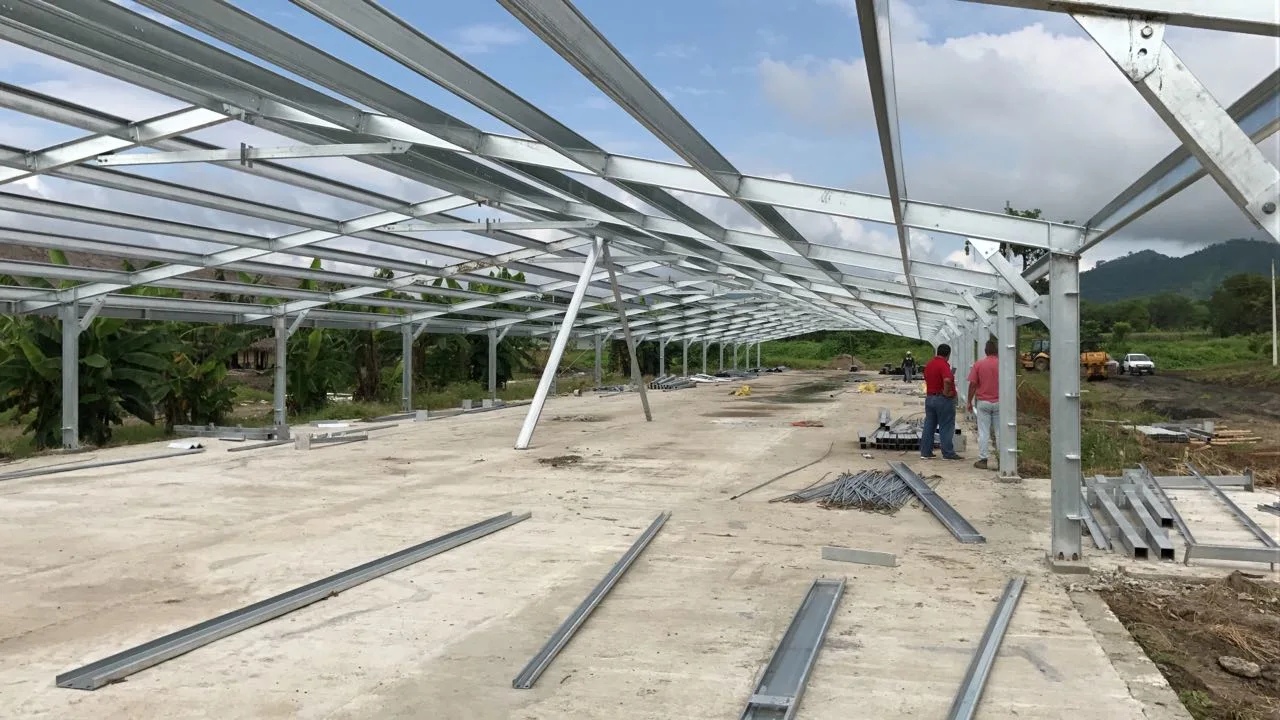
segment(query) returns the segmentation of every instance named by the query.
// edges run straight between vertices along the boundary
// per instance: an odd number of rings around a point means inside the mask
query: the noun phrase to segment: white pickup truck
[[[1125,355],[1120,365],[1120,373],[1133,375],[1154,374],[1155,370],[1155,364],[1147,355],[1132,353]]]

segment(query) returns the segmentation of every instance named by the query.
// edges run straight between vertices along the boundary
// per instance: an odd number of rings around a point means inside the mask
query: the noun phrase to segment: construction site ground
[[[802,701],[802,719],[944,717],[1008,578],[1023,573],[1029,580],[984,693],[978,717],[1122,720],[1188,717],[1175,694],[1092,587],[1098,577],[1053,574],[1047,566],[1049,481],[1001,482],[967,462],[923,461],[911,454],[859,450],[857,435],[873,430],[881,406],[898,416],[918,412],[923,400],[909,386],[862,373],[883,391],[860,394],[848,373],[789,373],[753,379],[750,397],[731,397],[732,383],[650,394],[655,422],[645,424],[636,394],[551,399],[529,451],[512,450],[525,407],[400,426],[371,434],[369,441],[302,452],[289,446],[228,455],[219,440],[200,456],[0,482],[0,716],[28,718],[583,718],[738,718],[766,661],[816,576],[849,579]],[[89,692],[56,688],[55,675],[173,631],[509,510],[532,510],[532,519]],[[887,460],[906,460],[987,537],[986,544],[961,545],[926,511],[912,503],[893,516],[767,501],[841,471],[884,467]],[[659,511],[673,512],[666,526],[531,690],[512,690],[511,680]],[[1090,551],[1091,567],[1222,578],[1226,569],[1153,562],[1123,563],[1115,555]],[[820,560],[825,544],[895,553],[897,568]],[[821,456],[834,443],[827,459],[736,501],[729,496]],[[96,452],[98,460],[153,453],[155,445]],[[1198,521],[1229,533],[1232,520],[1204,512]]]

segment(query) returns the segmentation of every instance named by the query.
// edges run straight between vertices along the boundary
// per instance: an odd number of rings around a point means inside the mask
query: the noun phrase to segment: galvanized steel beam
[[[668,511],[659,514],[651,524],[638,538],[580,604],[562,623],[545,645],[529,662],[513,681],[513,687],[517,689],[530,689],[572,637],[650,543],[671,515]]]
[[[58,687],[86,690],[94,690],[230,635],[325,599],[368,581],[480,538],[529,518],[531,514],[514,515],[508,512],[292,590],[164,636],[57,676],[55,681]]]

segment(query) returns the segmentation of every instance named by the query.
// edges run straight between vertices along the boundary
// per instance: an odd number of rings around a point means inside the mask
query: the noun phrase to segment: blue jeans
[[[933,456],[934,432],[938,433],[943,456],[948,458],[956,456],[953,445],[955,429],[955,399],[931,394],[925,401],[925,415],[920,447],[920,456],[929,457]]]

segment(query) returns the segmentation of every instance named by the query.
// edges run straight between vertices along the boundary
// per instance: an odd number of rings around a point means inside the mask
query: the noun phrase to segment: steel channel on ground
[[[509,512],[383,557],[312,583],[164,636],[57,676],[55,682],[58,687],[86,690],[94,690],[228,636],[322,600],[368,581],[480,538],[529,518],[531,513],[516,515]]]
[[[1148,555],[1148,549],[1146,543],[1134,528],[1128,519],[1119,508],[1110,494],[1110,489],[1100,485],[1095,481],[1091,480],[1086,482],[1092,495],[1109,519],[1109,525],[1117,530],[1116,537],[1135,559],[1146,559]]]
[[[1140,465],[1140,470],[1144,475],[1153,491],[1160,499],[1168,510],[1172,518],[1174,525],[1182,536],[1188,548],[1196,544],[1195,539],[1189,528],[1164,488],[1154,477],[1144,465]]]
[[[166,453],[116,460],[87,463],[75,465],[62,464],[7,473],[0,476],[0,481],[93,469],[186,456],[205,452],[204,448],[197,448]]]
[[[1257,509],[1261,511],[1280,516],[1280,502],[1273,504],[1257,504]]]
[[[226,452],[240,452],[278,446],[288,444],[293,444],[295,440],[287,439],[282,440],[277,440],[262,442],[244,446],[232,448],[228,448]]]
[[[1025,585],[1025,578],[1019,576],[1009,580],[1002,596],[985,630],[979,645],[969,664],[965,677],[946,717],[950,720],[969,720],[974,716],[999,649]]]
[[[768,661],[739,720],[791,720],[798,710],[804,690],[844,589],[846,581],[820,578],[813,582],[784,635]]]
[[[1155,548],[1160,560],[1171,560],[1175,557],[1173,547],[1164,528],[1148,513],[1138,490],[1124,490],[1123,495],[1128,506],[1139,521],[1145,532],[1145,538],[1149,548]]]
[[[956,539],[963,543],[985,543],[985,538],[972,525],[906,465],[902,462],[892,461],[888,465],[906,484],[916,496],[953,535]]]
[[[1199,479],[1204,482],[1213,493],[1226,505],[1229,511],[1271,552],[1248,556],[1267,558],[1259,562],[1267,562],[1274,569],[1276,563],[1280,561],[1280,544],[1265,531],[1214,482],[1202,474],[1188,461],[1185,466]],[[1210,546],[1196,549],[1195,556],[1205,558]],[[1191,548],[1189,548],[1184,562],[1189,562],[1192,555]],[[1225,555],[1229,546],[1219,546]],[[1238,549],[1246,553],[1250,548],[1243,547]]]
[[[544,646],[529,662],[513,681],[513,687],[517,689],[530,689],[585,621],[653,539],[671,515],[663,511],[639,537],[581,603],[562,623]]]
[[[1081,488],[1082,501],[1081,510],[1082,508],[1084,521],[1094,543],[1096,548],[1106,550],[1111,548],[1111,544],[1105,533],[1103,532],[1094,515],[1090,504],[1088,490],[1084,487]]]
[[[1227,507],[1232,514],[1260,541],[1268,548],[1276,548],[1280,545],[1228,496],[1224,493],[1220,487],[1207,477],[1201,474],[1189,461],[1186,465],[1196,477],[1203,481],[1209,488]]]

